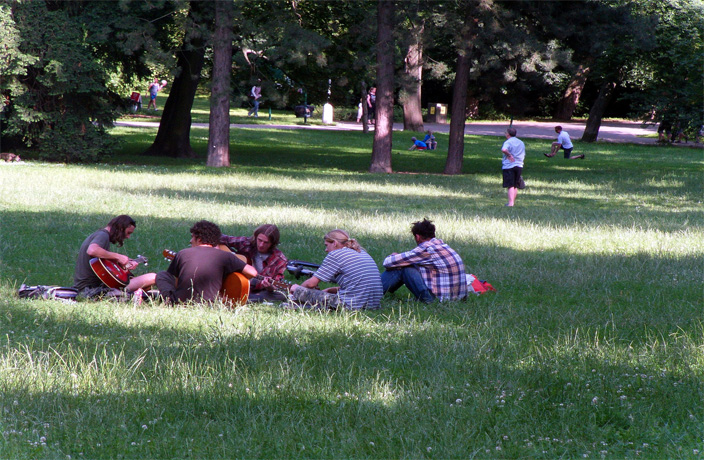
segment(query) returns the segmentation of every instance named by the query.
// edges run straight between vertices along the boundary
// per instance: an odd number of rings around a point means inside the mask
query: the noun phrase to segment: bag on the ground
[[[59,300],[70,302],[75,302],[78,292],[76,289],[70,287],[66,287],[47,285],[40,285],[28,286],[23,283],[18,291],[19,298],[36,299]]]
[[[517,188],[522,190],[526,188],[525,180],[524,182],[523,176],[520,176],[519,179]]]
[[[475,275],[471,274],[466,274],[466,278],[468,293],[479,295],[491,291],[497,291],[491,284],[484,280],[477,279]]]

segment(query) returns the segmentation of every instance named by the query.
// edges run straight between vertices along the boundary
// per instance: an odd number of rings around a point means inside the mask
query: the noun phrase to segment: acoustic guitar
[[[224,301],[239,304],[244,304],[248,299],[250,287],[249,279],[239,272],[234,272],[227,275],[224,279],[220,294]],[[272,286],[277,289],[286,290],[290,289],[291,283],[280,281],[272,280]],[[230,253],[247,263],[247,259],[244,255],[233,253],[227,246],[221,245],[217,248]],[[171,250],[165,249],[162,254],[168,260],[173,260],[177,252]],[[255,278],[261,280],[265,278],[258,274]]]
[[[119,289],[124,287],[128,284],[131,277],[131,272],[125,269],[113,260],[97,258],[92,258],[89,262],[91,268],[98,278],[107,286],[111,288]],[[134,260],[138,263],[148,264],[148,260],[144,257],[140,255]]]
[[[253,261],[249,258],[242,254],[236,253],[233,249],[228,246],[223,244],[219,244],[217,248],[223,251],[230,253],[234,253],[235,256],[249,265],[253,265]],[[293,283],[283,280],[277,281],[279,280],[270,279],[271,284],[274,289],[281,291],[289,291]],[[263,280],[266,278],[260,275],[258,275],[252,278],[259,280]]]

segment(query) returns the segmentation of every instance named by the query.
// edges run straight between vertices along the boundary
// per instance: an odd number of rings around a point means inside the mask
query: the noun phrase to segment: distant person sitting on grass
[[[423,141],[424,142],[425,142],[428,147],[428,149],[432,150],[436,149],[437,145],[437,143],[435,137],[432,132],[432,131],[428,130]]]
[[[562,127],[558,125],[554,128],[556,133],[558,134],[557,141],[552,143],[551,153],[547,154],[543,154],[547,157],[553,157],[561,147],[564,150],[564,159],[585,159],[585,154],[571,156],[571,153],[573,149],[573,145],[568,132],[563,131]]]
[[[426,150],[428,147],[426,143],[417,139],[416,137],[412,137],[413,145],[407,150]]]

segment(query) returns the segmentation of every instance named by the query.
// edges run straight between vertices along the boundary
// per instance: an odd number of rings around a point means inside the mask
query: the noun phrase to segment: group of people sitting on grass
[[[391,254],[383,260],[384,272],[380,273],[376,263],[360,244],[344,230],[336,229],[324,235],[325,258],[314,273],[301,284],[292,284],[281,290],[288,259],[277,247],[280,239],[279,229],[273,223],[258,226],[251,237],[224,236],[217,224],[204,220],[197,222],[190,228],[190,247],[177,252],[166,271],[131,277],[122,289],[109,288],[90,263],[98,259],[112,261],[128,271],[137,267],[137,260],[111,250],[111,243],[120,246],[135,232],[136,222],[130,216],[121,215],[112,219],[107,226],[89,235],[81,246],[76,263],[73,286],[81,298],[93,298],[111,294],[139,303],[153,293],[169,304],[218,300],[229,274],[239,274],[250,281],[247,302],[281,302],[285,308],[338,309],[378,309],[384,292],[393,292],[405,285],[414,297],[423,302],[465,299],[468,291],[464,264],[459,254],[435,235],[435,225],[427,218],[412,224],[411,232],[417,246],[409,251]],[[319,283],[336,284],[320,290]]]

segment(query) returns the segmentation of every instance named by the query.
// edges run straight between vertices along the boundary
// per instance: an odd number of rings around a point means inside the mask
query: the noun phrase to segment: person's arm
[[[276,248],[264,263],[264,266],[260,274],[264,277],[252,288],[256,290],[261,290],[265,289],[269,290],[273,290],[273,282],[283,280],[288,261],[284,254]]]
[[[513,156],[507,148],[502,148],[503,155],[504,154],[505,154],[509,160],[509,161],[513,161]]]
[[[124,267],[130,270],[136,267],[137,263],[135,262],[126,255],[113,252],[104,249],[99,245],[95,243],[91,243],[87,249],[86,252],[89,256],[103,259],[114,260]]]
[[[312,276],[299,285],[297,284],[292,285],[290,289],[292,293],[300,287],[308,288],[311,289],[315,289],[318,285],[320,283],[320,279],[314,276]]]
[[[386,268],[395,268],[408,266],[423,263],[428,257],[428,255],[423,248],[417,247],[412,250],[402,253],[394,253],[386,257],[382,265]]]
[[[258,275],[256,268],[248,264],[246,264],[244,268],[243,268],[241,272],[246,278],[251,279]]]

